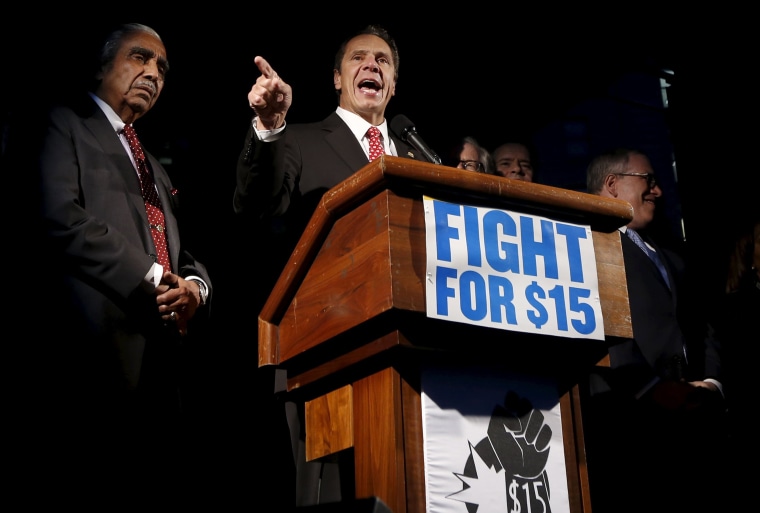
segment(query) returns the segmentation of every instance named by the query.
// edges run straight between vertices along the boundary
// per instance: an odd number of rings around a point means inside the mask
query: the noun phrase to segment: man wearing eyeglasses
[[[698,304],[698,298],[688,296],[683,289],[685,264],[677,254],[658,245],[646,234],[654,219],[658,201],[662,194],[649,159],[639,151],[622,148],[598,155],[587,168],[587,188],[590,193],[625,200],[633,206],[633,220],[620,229],[633,336],[609,345],[609,367],[598,367],[589,378],[589,397],[584,412],[584,429],[588,456],[591,493],[595,513],[615,511],[709,511],[703,506],[710,505],[719,512],[720,488],[712,467],[719,467],[720,453],[726,440],[721,438],[724,407],[720,380],[721,372],[717,341],[707,335],[707,324],[699,326],[703,317],[687,307]]]
[[[482,146],[472,136],[467,136],[462,139],[460,143],[456,148],[455,154],[451,165],[457,168],[482,173],[491,174],[493,167],[491,157],[487,149]]]

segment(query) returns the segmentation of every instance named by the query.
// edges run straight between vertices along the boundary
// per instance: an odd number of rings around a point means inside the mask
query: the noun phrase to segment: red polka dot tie
[[[138,169],[141,191],[145,204],[151,232],[156,250],[156,261],[163,266],[164,271],[171,271],[171,266],[168,255],[168,246],[166,238],[166,231],[165,220],[160,199],[152,176],[147,166],[144,153],[132,125],[125,125],[123,130],[132,152]]]
[[[377,127],[373,126],[368,129],[367,133],[367,137],[369,142],[369,160],[372,161],[384,154],[384,149],[380,130]]]

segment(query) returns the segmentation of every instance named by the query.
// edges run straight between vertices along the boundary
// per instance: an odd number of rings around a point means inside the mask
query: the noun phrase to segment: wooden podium
[[[591,511],[577,384],[581,375],[607,355],[607,342],[539,336],[427,318],[425,297],[426,239],[422,195],[449,202],[514,211],[592,227],[605,338],[632,337],[626,283],[618,228],[632,219],[632,209],[628,202],[384,155],[325,193],[260,314],[258,325],[258,366],[277,365],[288,370],[288,391],[305,404],[307,461],[347,454],[353,463],[355,498],[378,497],[395,513],[423,513],[426,506],[419,365],[432,361],[480,364],[478,354],[493,354],[494,348],[507,344],[511,355],[519,354],[520,370],[553,376],[558,381],[570,508],[572,512]]]

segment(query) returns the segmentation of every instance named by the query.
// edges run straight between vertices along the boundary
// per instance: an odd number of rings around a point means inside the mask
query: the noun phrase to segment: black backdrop
[[[93,41],[115,22],[138,21],[154,26],[165,40],[171,67],[166,86],[155,108],[136,125],[149,151],[164,158],[194,220],[191,237],[199,242],[198,256],[226,271],[219,249],[227,241],[236,160],[251,113],[245,96],[258,74],[252,58],[261,53],[294,89],[294,102],[288,117],[290,122],[319,120],[336,106],[331,76],[334,51],[347,34],[371,22],[388,27],[401,49],[400,78],[387,117],[402,113],[412,119],[428,144],[441,151],[464,134],[474,135],[489,148],[514,135],[531,135],[575,105],[601,94],[625,72],[671,69],[675,75],[674,94],[668,114],[669,140],[677,156],[680,199],[695,260],[704,271],[717,268],[732,226],[757,209],[758,173],[752,164],[752,67],[744,58],[752,54],[751,33],[743,28],[751,18],[748,12],[712,8],[704,12],[637,3],[637,11],[586,9],[576,6],[500,6],[472,1],[460,9],[423,15],[346,12],[333,4],[333,11],[280,4],[270,6],[207,4],[195,9],[174,8],[161,13],[126,7],[123,13],[110,14],[60,7],[19,6],[0,21],[3,53],[2,118],[23,115],[25,110],[82,85],[90,77],[86,67]],[[705,278],[718,282],[716,270]]]
[[[257,255],[262,249],[241,235],[232,212],[235,165],[251,115],[245,96],[258,74],[252,58],[261,53],[295,90],[289,122],[319,120],[336,106],[331,77],[334,52],[346,35],[371,22],[388,27],[401,48],[400,79],[388,115],[403,113],[413,120],[428,144],[440,150],[464,134],[474,135],[489,148],[515,133],[528,135],[561,116],[567,108],[600,94],[624,72],[668,68],[675,71],[676,85],[668,116],[669,138],[678,158],[680,199],[689,236],[687,251],[705,293],[718,293],[726,245],[735,225],[757,209],[758,175],[754,159],[754,62],[744,58],[755,53],[743,23],[752,19],[749,12],[674,10],[637,3],[634,13],[615,3],[616,12],[540,5],[529,7],[472,2],[447,12],[439,7],[434,15],[398,12],[393,16],[320,9],[305,10],[283,3],[260,9],[256,4],[227,7],[218,3],[155,13],[151,5],[126,5],[122,13],[103,15],[100,11],[21,5],[3,15],[0,33],[4,58],[0,94],[2,123],[82,85],[89,78],[86,65],[91,41],[114,22],[138,21],[155,27],[164,39],[172,69],[156,107],[135,125],[149,151],[168,160],[166,166],[182,196],[186,244],[209,268],[215,287],[213,347],[196,361],[202,384],[217,381],[208,393],[212,403],[227,395],[216,410],[251,411],[250,370],[256,366],[255,330],[257,311],[241,313],[237,304],[247,293],[248,277],[258,274]],[[231,439],[249,441],[262,420],[241,423]],[[395,3],[378,6],[395,10]]]
[[[176,8],[163,12],[126,8],[123,13],[109,14],[61,7],[43,8],[21,5],[0,22],[3,52],[2,117],[22,115],[25,110],[82,85],[89,77],[87,65],[93,42],[115,22],[138,21],[154,26],[165,40],[171,67],[166,86],[155,108],[136,127],[152,153],[171,159],[169,169],[190,211],[203,214],[191,234],[202,243],[197,253],[208,261],[217,259],[231,211],[235,163],[251,113],[245,96],[258,74],[252,58],[262,54],[294,89],[294,101],[288,118],[290,122],[319,120],[337,105],[332,85],[332,62],[336,48],[346,35],[371,22],[385,26],[395,36],[401,52],[400,77],[387,117],[402,113],[415,122],[422,137],[440,153],[461,135],[473,135],[490,149],[510,136],[530,136],[580,102],[601,94],[622,75],[633,71],[674,70],[676,87],[668,114],[669,138],[677,156],[680,199],[695,258],[704,270],[717,267],[724,244],[735,221],[757,211],[757,175],[751,160],[752,69],[744,59],[752,53],[751,32],[743,30],[750,13],[716,8],[703,12],[637,3],[637,11],[586,9],[576,6],[553,8],[541,5],[501,6],[475,1],[460,9],[421,15],[348,12],[333,4],[333,11],[280,4],[270,6],[207,4],[196,9]]]

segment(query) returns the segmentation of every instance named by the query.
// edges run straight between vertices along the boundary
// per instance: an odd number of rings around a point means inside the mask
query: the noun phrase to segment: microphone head
[[[413,123],[404,114],[399,114],[394,117],[391,121],[390,126],[392,131],[400,138],[405,142],[407,142],[407,137],[410,132],[415,132],[416,129]]]

